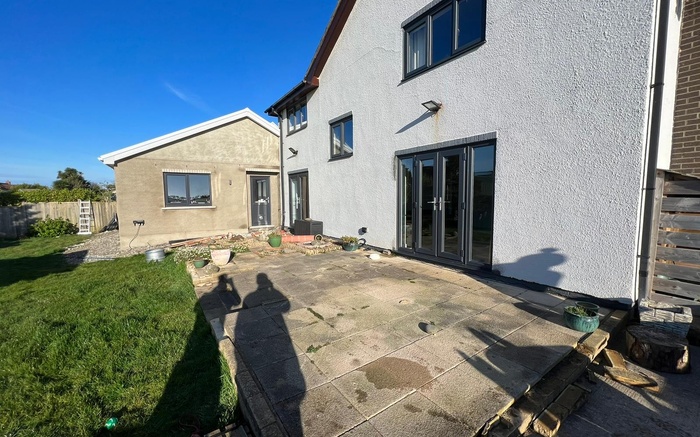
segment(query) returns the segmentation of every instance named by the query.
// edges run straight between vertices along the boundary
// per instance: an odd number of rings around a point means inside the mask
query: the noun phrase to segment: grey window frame
[[[164,197],[164,203],[165,207],[191,208],[208,207],[212,206],[211,173],[192,173],[170,172],[164,172],[163,175]],[[191,204],[189,176],[191,175],[202,176],[207,176],[209,179],[209,203],[194,204],[196,205]],[[179,203],[172,203],[168,201],[168,176],[185,176],[186,202],[185,204]]]
[[[348,153],[344,152],[343,144],[345,143],[346,124],[349,120],[352,124],[352,129],[354,130],[354,123],[352,113],[348,113],[329,121],[330,156],[331,160],[343,159],[353,156],[355,148],[354,143],[354,131],[352,136],[353,143],[352,145],[352,152]],[[340,140],[341,145],[339,154],[334,154],[333,145],[333,128],[340,125],[341,129],[341,136]]]
[[[307,102],[306,101],[302,102],[299,102],[287,108],[287,130],[288,134],[292,134],[305,128],[308,124],[308,113]],[[303,115],[302,120],[298,125],[296,122],[296,118],[297,114]],[[292,118],[294,118],[295,123],[292,123]]]
[[[404,38],[403,45],[403,77],[406,79],[413,77],[451,60],[468,52],[484,44],[486,40],[486,18],[487,0],[480,0],[482,4],[481,31],[481,37],[478,39],[462,46],[458,46],[459,42],[458,28],[459,22],[459,0],[446,0],[437,3],[429,9],[407,23],[403,27]],[[437,62],[433,62],[433,18],[441,13],[450,6],[452,7],[451,54],[445,58]],[[409,46],[409,34],[416,29],[425,24],[427,30],[426,39],[426,61],[424,66],[409,71],[409,63],[410,59]]]

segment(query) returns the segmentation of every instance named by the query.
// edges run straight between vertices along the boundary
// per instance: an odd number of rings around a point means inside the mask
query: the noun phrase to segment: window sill
[[[161,210],[188,210],[207,209],[216,209],[216,206],[181,206],[179,207],[162,207]]]
[[[487,42],[485,38],[484,40],[475,44],[461,49],[457,51],[449,57],[439,62],[427,67],[422,67],[419,69],[409,73],[404,72],[404,76],[400,83],[402,84],[422,75],[432,70],[459,58],[466,54],[476,50]]]
[[[288,137],[297,133],[303,130],[308,126],[308,122],[302,125],[302,126],[291,131],[288,130],[287,134],[286,136]]]
[[[345,154],[343,155],[332,157],[328,160],[329,162],[342,160],[345,159],[350,158],[355,154]]]

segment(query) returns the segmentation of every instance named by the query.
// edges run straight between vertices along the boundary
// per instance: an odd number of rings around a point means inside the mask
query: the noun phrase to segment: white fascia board
[[[108,166],[112,166],[117,162],[171,143],[223,125],[237,121],[246,118],[250,119],[275,135],[279,137],[280,133],[278,127],[275,123],[268,121],[248,108],[244,109],[174,132],[149,140],[112,152],[99,156],[98,159]]]

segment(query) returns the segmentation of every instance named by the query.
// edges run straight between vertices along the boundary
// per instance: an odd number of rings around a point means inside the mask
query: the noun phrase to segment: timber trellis
[[[27,235],[30,225],[41,219],[49,217],[54,219],[61,217],[77,225],[79,224],[79,211],[78,202],[45,202],[41,203],[27,203],[17,206],[0,207],[0,238],[19,238]],[[116,202],[91,202],[91,231],[96,233],[108,225],[116,213]]]
[[[658,220],[658,234],[652,288],[652,300],[661,295],[665,295],[700,301],[700,179],[694,177],[666,171],[657,171],[657,187],[663,187]]]

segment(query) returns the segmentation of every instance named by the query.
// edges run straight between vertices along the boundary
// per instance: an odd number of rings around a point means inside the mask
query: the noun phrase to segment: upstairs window
[[[186,207],[211,206],[211,174],[164,173],[165,203],[165,207]]]
[[[353,121],[351,115],[335,121],[336,120],[330,122],[331,137],[331,158],[339,158],[348,157],[353,154]]]
[[[292,133],[307,126],[307,107],[305,102],[288,108],[287,110],[288,120],[288,133]]]
[[[465,52],[485,41],[485,12],[486,0],[450,0],[442,2],[405,26],[405,76],[409,77]]]

